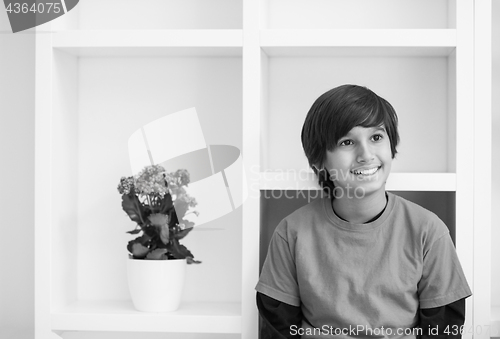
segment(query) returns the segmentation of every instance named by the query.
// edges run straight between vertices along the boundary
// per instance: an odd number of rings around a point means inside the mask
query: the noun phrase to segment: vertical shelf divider
[[[474,220],[472,211],[474,204],[474,189],[473,182],[474,174],[473,162],[470,158],[474,151],[473,143],[466,140],[465,136],[472,132],[471,127],[475,121],[472,113],[474,109],[472,93],[474,92],[473,61],[473,48],[474,44],[473,35],[473,1],[467,0],[457,0],[456,13],[457,21],[456,84],[456,166],[457,180],[456,207],[456,231],[457,237],[456,242],[457,252],[471,289],[474,290],[474,243],[473,238],[474,234],[473,225]],[[466,317],[465,328],[471,328],[475,325],[472,312],[467,312]],[[474,296],[467,299],[467,309],[472,310],[474,306]],[[472,333],[464,333],[464,338],[472,338]]]
[[[53,180],[50,161],[52,154],[52,139],[51,134],[52,112],[52,62],[53,54],[51,45],[52,35],[46,32],[50,30],[50,23],[36,27],[36,73],[35,84],[36,88],[35,97],[36,112],[35,117],[35,217],[37,223],[34,229],[35,235],[35,281],[35,339],[55,339],[59,337],[51,331],[51,323],[50,318],[52,293],[51,272],[52,268],[51,259],[51,220],[52,198],[51,188]]]
[[[260,87],[261,81],[261,61],[259,35],[259,15],[261,2],[253,0],[243,0],[243,123],[243,148],[242,153],[247,179],[247,188],[249,192],[247,200],[243,206],[242,235],[242,332],[241,339],[251,339],[258,338],[258,313],[256,308],[254,287],[257,282],[259,273],[259,248],[260,194],[259,186],[260,178],[259,174],[260,162],[260,128],[261,91]]]
[[[499,335],[494,329],[491,317],[491,259],[491,213],[492,133],[491,129],[492,115],[492,45],[492,0],[475,0],[474,5],[474,100],[474,208],[473,214],[474,218],[473,226],[474,234],[474,329],[482,328],[484,333],[476,333],[479,338],[487,338]],[[492,325],[491,333],[483,329],[489,329]]]

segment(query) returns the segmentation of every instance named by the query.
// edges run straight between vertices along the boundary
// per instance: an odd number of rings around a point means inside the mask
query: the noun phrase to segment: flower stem
[[[151,200],[149,195],[147,195],[147,197],[148,203],[152,212],[154,212],[153,206],[152,205]]]

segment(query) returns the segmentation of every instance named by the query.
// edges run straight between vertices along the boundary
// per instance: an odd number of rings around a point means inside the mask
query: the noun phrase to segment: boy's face
[[[335,194],[337,198],[348,197],[350,196],[358,198],[367,196],[376,192],[385,191],[385,184],[391,169],[392,157],[390,141],[384,127],[369,127],[367,128],[358,126],[351,129],[348,134],[340,139],[333,151],[327,151],[325,165],[336,188]]]

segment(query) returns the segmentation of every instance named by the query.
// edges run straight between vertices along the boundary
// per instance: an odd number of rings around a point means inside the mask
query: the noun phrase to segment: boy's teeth
[[[378,169],[378,167],[375,167],[375,168],[363,170],[361,171],[353,171],[354,174],[369,175],[371,175],[375,173]]]

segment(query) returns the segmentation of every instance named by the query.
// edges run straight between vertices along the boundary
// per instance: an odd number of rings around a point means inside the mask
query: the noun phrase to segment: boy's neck
[[[332,204],[335,214],[341,218],[351,223],[357,224],[361,224],[369,222],[382,212],[386,206],[387,200],[385,188],[363,198],[345,197],[338,199],[333,199]]]

